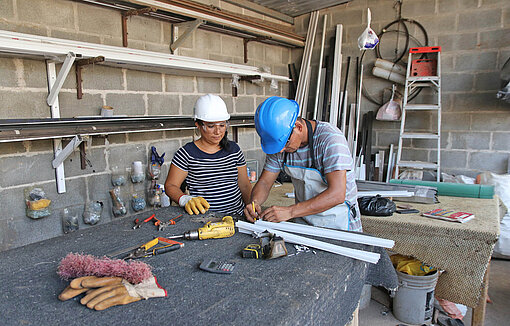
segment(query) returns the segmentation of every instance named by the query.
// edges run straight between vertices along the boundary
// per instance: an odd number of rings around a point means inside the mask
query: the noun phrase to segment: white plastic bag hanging
[[[393,83],[392,88],[392,93],[391,98],[389,101],[379,108],[376,117],[377,120],[386,121],[399,121],[401,116],[401,106],[398,102],[394,100],[395,89],[395,85]]]
[[[367,8],[367,27],[358,39],[358,45],[361,51],[362,50],[373,49],[378,44],[379,40],[379,39],[374,31],[370,28],[371,18],[371,12],[369,8]]]

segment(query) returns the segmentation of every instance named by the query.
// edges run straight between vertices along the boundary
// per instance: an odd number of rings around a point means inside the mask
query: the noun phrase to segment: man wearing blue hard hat
[[[264,169],[251,194],[251,203],[245,206],[244,213],[248,220],[252,221],[257,218],[273,222],[286,221],[300,216],[312,225],[354,231],[362,231],[359,209],[357,205],[357,191],[354,173],[354,163],[344,136],[338,128],[328,123],[314,120],[310,121],[299,117],[299,108],[296,101],[274,96],[265,100],[257,109],[255,116],[255,128],[260,137],[263,151],[267,154]],[[286,207],[274,206],[262,211],[261,206],[268,197],[270,190],[280,171],[284,171],[291,177],[295,192],[296,204]]]

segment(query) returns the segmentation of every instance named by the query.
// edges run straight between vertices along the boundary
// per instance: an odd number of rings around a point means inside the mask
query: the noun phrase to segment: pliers
[[[139,228],[145,223],[149,221],[154,218],[155,218],[155,214],[152,214],[150,217],[144,220],[142,220],[138,218],[134,220],[135,226],[134,224],[133,229],[135,229]]]
[[[158,231],[162,231],[163,230],[167,227],[171,225],[175,225],[176,223],[177,222],[182,219],[183,215],[184,214],[181,214],[177,216],[173,218],[172,218],[167,222],[162,223],[159,221],[154,224],[158,226]]]

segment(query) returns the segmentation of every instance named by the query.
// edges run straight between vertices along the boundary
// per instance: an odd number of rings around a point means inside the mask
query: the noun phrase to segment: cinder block
[[[347,8],[339,8],[339,10],[347,13],[352,12],[361,11],[362,17],[357,17],[359,18],[357,26],[361,26],[366,27],[367,19],[367,8],[370,8],[372,13],[372,23],[382,23],[385,25],[390,22],[394,21],[396,19],[395,12],[393,8],[393,4],[390,3],[390,1],[371,1],[371,3],[363,5],[363,1],[359,3],[362,5],[358,8],[352,8],[351,5],[352,2],[348,4]],[[332,21],[335,25],[339,23],[343,24],[343,21]],[[346,25],[352,25],[356,26],[355,20],[352,24],[344,24],[344,29]],[[376,33],[380,33],[380,29],[376,29]]]
[[[334,25],[339,24],[343,24],[344,26],[349,25],[355,25],[359,26],[363,20],[363,9],[356,9],[346,10],[346,8],[342,8],[345,10],[338,10],[333,12],[328,18]],[[382,11],[381,14],[372,16],[376,22],[375,18],[377,17],[379,21],[384,14]],[[319,24],[322,31],[323,18],[320,18]]]
[[[227,96],[221,96],[221,97],[225,103],[227,107],[227,111],[231,116],[234,112],[234,110],[233,97],[231,96],[225,95]]]
[[[493,144],[492,149],[495,150],[499,150],[510,151],[510,133],[506,132],[507,133],[500,133],[496,132],[494,133],[493,134]]]
[[[466,53],[457,55],[455,69],[457,72],[466,71],[472,72],[473,71],[488,70],[492,70],[496,69],[497,56],[497,52],[489,51],[484,52]]]
[[[477,32],[471,33],[454,34],[450,33],[438,36],[438,43],[441,47],[441,61],[442,65],[441,68],[444,73],[444,68],[447,66],[444,61],[445,57],[444,52],[456,52],[462,50],[472,50],[476,48],[477,44]]]
[[[418,149],[414,149],[404,148],[402,152],[402,157],[401,159],[405,161],[409,160],[420,161],[428,161],[429,154],[429,150]],[[395,152],[396,154],[396,150],[395,148]]]
[[[510,125],[510,115],[507,113],[489,113],[491,114],[483,113],[472,113],[471,116],[472,122],[471,129],[477,131],[507,131],[509,130],[508,126]]]
[[[46,65],[43,61],[33,60],[29,60],[25,59],[23,62],[23,76],[26,87],[40,87],[46,89],[48,86],[47,81],[47,77]],[[67,79],[74,79],[74,74],[70,73]],[[57,73],[60,71],[61,65],[57,65]],[[74,87],[75,87],[76,83],[73,83]]]
[[[500,71],[493,71],[495,72],[490,72],[478,73],[475,77],[475,90],[480,91],[493,91],[495,94],[500,88],[500,81],[501,83],[500,75]]]
[[[77,148],[64,162],[64,168],[66,177],[72,177],[90,174],[93,173],[100,173],[106,171],[106,161],[103,148],[92,148],[86,152],[86,157],[90,162],[93,166],[87,165],[86,169],[82,170],[81,169],[80,151]],[[66,146],[68,142],[64,141],[62,146]]]
[[[159,43],[161,40],[161,24],[159,20],[145,16],[132,16],[128,18],[127,27],[128,25],[128,44],[130,40],[139,40],[144,42],[148,42]]]
[[[245,81],[241,83],[244,84],[245,88],[246,95],[264,95],[264,89],[265,85],[263,84],[253,83],[249,81]]]
[[[425,149],[437,149],[437,142],[436,140],[424,139],[412,139],[412,147],[416,148]]]
[[[471,150],[469,149],[478,150],[490,150],[490,132],[475,132],[477,133],[469,132],[450,132],[451,142],[451,149],[458,149]]]
[[[232,94],[232,79],[230,78],[222,78],[223,88],[223,94],[225,94],[227,96],[231,96]],[[237,93],[239,97],[239,95],[244,95],[245,93],[245,82],[239,81],[237,89]]]
[[[221,92],[221,80],[220,78],[212,77],[197,77],[197,89],[199,93],[209,93],[220,94]]]
[[[165,75],[166,92],[189,93],[195,92],[194,81],[195,78],[190,76],[183,76]]]
[[[164,159],[166,164],[167,162],[171,162],[172,159],[175,153],[181,146],[179,140],[173,139],[166,139],[168,140],[161,141],[157,141],[153,142],[148,145],[148,149],[150,150],[151,146],[155,146],[159,154],[162,155],[165,153]],[[160,183],[164,183],[165,178],[160,178]],[[165,173],[165,177],[166,179],[166,175]]]
[[[450,53],[446,53],[441,55],[441,74],[455,72],[454,65],[454,60],[455,54],[451,52]],[[439,41],[438,44],[441,44]]]
[[[488,152],[471,152],[469,159],[469,168],[480,171],[490,171],[496,173],[506,173],[509,161],[509,157],[508,153]]]
[[[163,131],[159,131],[155,132],[145,132],[129,133],[128,136],[128,141],[133,142],[141,142],[152,141],[156,140],[161,139],[163,135]]]
[[[48,36],[48,32],[46,28],[40,28],[39,26],[31,25],[27,25],[22,22],[5,21],[1,20],[3,21],[0,21],[0,29],[8,31],[11,31],[19,33],[23,33],[42,36]]]
[[[491,48],[498,49],[510,46],[510,28],[495,30],[492,31],[480,32],[480,40],[479,47],[482,49],[487,49]]]
[[[457,151],[441,150],[441,166],[445,168],[457,168],[455,169],[463,168],[467,168],[467,151]],[[436,151],[430,151],[431,158],[436,158]]]
[[[26,207],[25,200],[25,196],[23,187],[15,187],[17,188],[5,189],[0,189],[0,207],[2,207],[2,214],[0,214],[0,221],[12,220],[13,219],[21,218],[26,215],[25,211]]]
[[[268,65],[273,63],[277,63],[281,64],[283,62],[282,59],[282,54],[281,47],[277,46],[269,45],[265,44],[264,47],[264,59],[265,65]]]
[[[235,109],[236,113],[241,113],[245,114],[250,113],[254,113],[255,111],[254,102],[255,104],[254,97],[242,97],[240,96],[234,100],[235,104]]]
[[[234,62],[233,58],[227,55],[225,55],[214,53],[209,53],[208,59],[216,61],[230,63],[234,63]],[[243,63],[244,65],[244,62]]]
[[[120,28],[121,20],[121,14],[119,11],[111,9],[107,9],[103,7],[93,6],[89,4],[77,3],[78,30],[87,33],[97,34],[102,36],[105,44],[118,46],[122,44],[122,29]],[[128,33],[129,31],[129,21],[128,23]],[[29,2],[29,0],[24,0]]]
[[[18,92],[4,91],[0,90],[0,97],[2,100],[2,108],[0,112],[0,118],[5,119],[42,118],[46,118],[50,117],[50,108],[46,105],[47,92]]]
[[[492,111],[497,110],[504,111],[505,109],[503,106],[501,101],[497,99],[494,92],[478,92],[476,93],[461,93],[453,95],[453,100],[452,111]]]
[[[406,130],[416,130],[414,131],[423,130],[429,130],[431,127],[431,114],[428,112],[408,112],[406,119]]]
[[[182,98],[182,106],[181,104],[182,110],[181,115],[191,117],[193,113],[193,110],[196,100],[201,96],[197,95],[183,95]]]
[[[49,152],[53,152],[53,140],[47,139],[43,139],[45,140],[25,141],[23,142],[27,150],[33,153],[34,152],[44,152],[42,151]]]
[[[122,169],[131,167],[133,161],[141,161],[145,165],[147,164],[148,154],[146,144],[141,144],[129,143],[129,144],[117,146],[110,146],[109,151],[108,161],[108,165],[110,169],[115,166],[116,166]]]
[[[493,9],[483,10],[479,9],[468,12],[466,12],[459,16],[458,26],[458,30],[465,31],[477,31],[498,28],[501,24],[501,9]]]
[[[214,53],[220,54],[220,53],[228,55],[234,55],[228,51],[222,52],[222,48],[223,36],[217,33],[199,30],[194,33],[195,39],[195,44],[194,48],[195,52],[199,52]],[[237,39],[241,44],[241,52],[242,50],[242,39]],[[239,49],[232,49],[238,54]],[[234,40],[234,37],[229,39]]]
[[[221,35],[221,54],[228,55],[234,57],[244,57],[244,51],[243,40],[240,38],[225,35]]]
[[[85,94],[88,90],[124,90],[124,82],[122,69],[105,66],[99,64],[87,65],[82,68],[82,86]],[[65,88],[76,89],[76,79],[73,73],[66,79]],[[127,74],[129,76],[129,70]]]
[[[441,75],[442,81],[442,92],[462,92],[471,91],[473,88],[474,78],[474,74],[468,73],[445,73]]]
[[[1,8],[2,6],[2,10],[0,12],[0,18],[12,19],[14,16],[14,10],[13,1],[7,0],[3,1],[2,0]]]
[[[388,130],[384,131],[377,131],[375,132],[376,138],[376,145],[379,147],[389,148],[390,144],[392,144],[397,145],[399,141],[399,130]]]
[[[10,87],[14,87],[18,86],[18,81],[16,75],[16,67],[14,63],[14,59],[10,58],[0,58],[0,74],[3,78],[0,78],[0,86]]]
[[[115,115],[121,115],[125,114],[128,115],[145,115],[145,103],[143,98],[143,94],[127,94],[107,93],[106,96],[106,105],[111,106],[115,109]]]
[[[127,142],[127,134],[110,134],[112,135],[107,135],[107,137],[109,144],[123,144]],[[94,137],[95,140],[98,137]]]
[[[428,16],[422,20],[420,20],[421,24],[425,27],[426,30],[429,35],[448,34],[455,32],[456,15],[454,13],[449,15],[438,15]],[[423,3],[431,4],[434,7],[434,3],[431,1],[427,1]],[[416,35],[423,35],[420,29],[420,33]],[[444,43],[439,43],[440,46]],[[433,42],[431,45],[435,45]]]
[[[408,1],[403,3],[402,8],[402,17],[413,17],[431,15],[435,13],[435,1],[419,1],[413,0],[415,1]]]
[[[442,112],[441,120],[441,128],[443,131],[466,130],[470,130],[470,123],[471,119],[469,114],[450,113]]]
[[[79,41],[81,42],[85,42],[98,44],[102,43],[100,35],[93,35],[74,30],[68,30],[70,29],[62,30],[58,30],[52,29],[51,32],[51,37],[62,39]]]
[[[44,187],[44,189],[48,197],[48,198],[52,200],[51,207],[53,211],[53,215],[58,215],[60,218],[62,211],[62,209],[71,205],[83,205],[85,202],[87,197],[86,188],[86,178],[84,177],[82,178],[66,179],[66,193],[57,194],[55,186],[50,186]]]
[[[156,95],[148,94],[148,115],[179,115],[180,111],[180,100],[178,95]]]
[[[264,58],[264,44],[259,42],[249,42],[247,46],[248,52],[247,50],[248,58],[248,62],[255,60],[263,60]]]
[[[100,94],[90,94],[84,93],[82,99],[77,99],[76,91],[69,92],[65,92],[61,91],[59,95],[60,112],[62,118],[71,118],[81,116],[87,116],[100,115],[102,104],[103,106],[103,100]]]
[[[74,29],[74,14],[73,5],[71,2],[63,1],[52,1],[51,5],[44,1],[20,0],[16,2],[18,19],[31,24],[39,24],[48,25],[54,28],[65,28]]]
[[[238,143],[240,147],[244,150],[249,149],[254,149],[255,147],[255,136],[252,132],[248,132],[242,131],[240,129]]]
[[[162,82],[162,75],[159,73],[146,72],[133,70],[128,70],[126,75],[127,79],[127,90],[142,91],[163,91]]]
[[[26,152],[26,149],[23,142],[3,142],[1,143],[0,144],[0,155],[17,154]]]

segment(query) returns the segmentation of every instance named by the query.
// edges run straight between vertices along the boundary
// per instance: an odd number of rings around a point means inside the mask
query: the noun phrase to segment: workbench
[[[170,236],[201,227],[199,223],[191,221],[188,215],[176,224],[163,231],[158,231],[152,223],[147,223],[137,230],[132,229],[134,217],[148,217],[153,212],[145,212],[138,216],[123,218],[55,238],[0,253],[2,294],[0,300],[2,325],[151,325],[320,325],[344,325],[349,321],[358,304],[367,273],[369,263],[317,250],[271,260],[246,259],[241,257],[241,251],[247,244],[259,242],[249,235],[237,233],[231,238],[189,241],[182,240],[186,245],[181,249],[142,260],[151,265],[160,285],[168,291],[168,297],[138,301],[124,306],[113,307],[101,312],[90,310],[78,302],[82,296],[62,302],[57,297],[69,282],[60,279],[56,273],[59,261],[70,252],[90,254],[100,256],[125,248],[143,244],[156,236]],[[197,268],[201,262],[210,258],[236,263],[233,274],[229,275],[208,273]],[[156,217],[164,221],[183,212],[181,208],[169,207],[156,210]],[[369,246],[336,241],[340,245],[371,251],[382,250]],[[296,252],[292,245],[286,244],[290,255]]]

